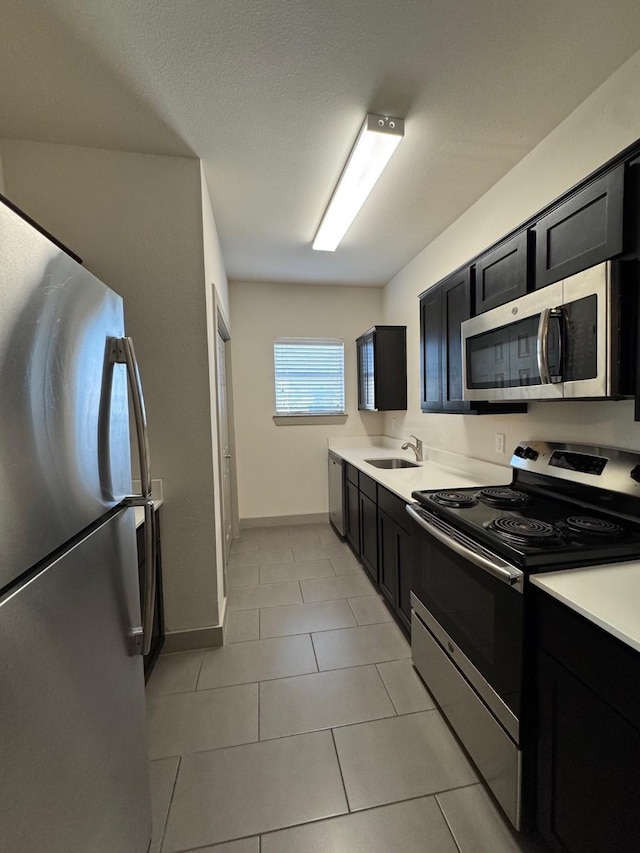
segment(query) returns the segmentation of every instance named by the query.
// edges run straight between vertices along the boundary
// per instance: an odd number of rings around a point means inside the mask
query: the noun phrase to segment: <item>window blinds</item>
[[[274,338],[275,394],[275,415],[314,415],[345,414],[344,385],[344,341],[335,339],[309,338]]]

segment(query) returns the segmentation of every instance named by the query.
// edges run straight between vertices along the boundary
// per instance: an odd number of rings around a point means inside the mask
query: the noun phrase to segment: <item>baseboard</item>
[[[329,518],[328,513],[315,513],[311,514],[265,517],[240,519],[240,529],[244,529],[258,527],[264,527],[286,525],[313,524],[328,522]]]
[[[225,628],[224,623],[221,625],[208,627],[204,628],[167,632],[162,650],[164,654],[178,652],[207,648],[219,647],[223,645]]]

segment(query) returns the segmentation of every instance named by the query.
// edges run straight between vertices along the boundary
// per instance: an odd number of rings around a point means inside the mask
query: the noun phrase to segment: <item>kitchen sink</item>
[[[364,461],[378,468],[389,469],[420,467],[420,464],[400,458],[382,458],[380,459],[365,459]]]

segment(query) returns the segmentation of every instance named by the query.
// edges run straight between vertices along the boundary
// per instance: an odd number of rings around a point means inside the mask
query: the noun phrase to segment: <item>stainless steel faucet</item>
[[[406,450],[410,448],[415,452],[416,461],[423,461],[423,444],[421,440],[415,435],[411,434],[411,437],[415,439],[416,443],[414,444],[410,442],[405,442],[401,447],[402,450]]]

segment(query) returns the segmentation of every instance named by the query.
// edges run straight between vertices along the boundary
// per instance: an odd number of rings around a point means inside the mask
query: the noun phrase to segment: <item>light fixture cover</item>
[[[404,120],[375,114],[367,115],[315,236],[312,246],[314,250],[334,251],[346,233],[392,155],[404,134]]]

